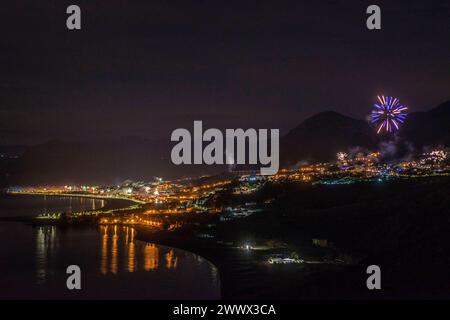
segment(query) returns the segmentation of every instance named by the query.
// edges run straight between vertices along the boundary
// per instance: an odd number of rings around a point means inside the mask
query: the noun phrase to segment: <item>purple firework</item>
[[[400,104],[399,99],[391,97],[378,96],[379,103],[374,104],[374,109],[371,114],[371,123],[375,123],[379,126],[377,132],[378,134],[384,130],[386,132],[393,132],[399,129],[400,124],[404,123],[407,115],[404,111],[408,108]]]

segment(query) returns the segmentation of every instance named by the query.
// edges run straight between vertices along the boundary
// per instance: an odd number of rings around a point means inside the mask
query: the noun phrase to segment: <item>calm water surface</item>
[[[133,228],[118,226],[104,226],[88,228],[45,226],[34,227],[17,222],[0,222],[0,299],[12,299],[16,298],[35,299],[57,298],[63,299],[220,299],[220,288],[218,272],[214,265],[197,255],[185,251],[136,240],[136,234]],[[0,199],[0,217],[33,215],[44,212],[77,210],[104,206],[103,200],[93,199],[42,197],[2,197]],[[72,264],[80,266],[82,273],[82,290],[67,290],[66,285],[66,267]]]

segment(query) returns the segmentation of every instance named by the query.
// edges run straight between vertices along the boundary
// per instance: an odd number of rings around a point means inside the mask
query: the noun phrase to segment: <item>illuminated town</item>
[[[3,1],[0,88],[0,301],[12,301],[13,315],[22,310],[14,300],[33,300],[29,311],[65,316],[51,308],[44,308],[47,301],[100,301],[99,309],[103,317],[123,312],[128,316],[142,304],[156,319],[201,319],[248,315],[266,315],[264,307],[274,307],[273,318],[323,313],[364,315],[341,301],[450,300],[450,1],[332,1],[76,1],[23,1]],[[119,308],[120,301],[141,301]],[[316,301],[332,302],[329,308],[320,306]],[[77,306],[68,310],[87,314]],[[115,301],[111,309],[102,302]],[[413,308],[401,304],[402,312]]]
[[[360,183],[381,183],[394,180],[407,180],[450,175],[449,150],[444,148],[436,148],[420,155],[414,160],[383,163],[379,151],[370,151],[351,154],[341,151],[336,154],[336,161],[303,165],[294,169],[282,169],[274,176],[262,176],[256,171],[237,171],[215,176],[169,180],[157,177],[152,182],[139,182],[127,181],[115,186],[97,186],[77,185],[34,187],[13,187],[8,189],[8,193],[56,196],[87,197],[105,199],[118,199],[130,201],[130,205],[120,209],[100,209],[73,213],[53,212],[41,214],[34,219],[34,223],[39,224],[90,222],[106,225],[140,225],[170,231],[182,228],[186,225],[185,218],[191,215],[197,217],[203,215],[225,221],[242,218],[268,209],[272,199],[266,199],[262,202],[238,202],[230,206],[223,200],[224,196],[238,198],[258,193],[264,186],[288,183],[295,183],[311,185],[334,185]]]
[[[91,209],[60,211],[45,210],[36,216],[15,219],[32,225],[37,231],[38,254],[45,257],[46,251],[56,245],[55,234],[69,228],[96,229],[99,235],[100,274],[113,276],[121,271],[134,274],[140,264],[140,270],[178,270],[180,253],[171,248],[186,250],[212,261],[220,271],[220,278],[232,278],[223,286],[226,294],[242,290],[240,280],[248,268],[265,278],[257,284],[263,288],[279,288],[278,278],[284,286],[291,284],[290,273],[294,272],[306,280],[324,272],[342,271],[363,263],[368,251],[359,249],[359,244],[345,240],[349,225],[361,219],[370,226],[370,216],[384,212],[389,220],[399,206],[409,206],[409,193],[429,192],[437,186],[445,186],[450,175],[450,149],[436,146],[394,161],[382,151],[358,148],[336,151],[334,161],[309,163],[305,162],[294,168],[283,168],[275,175],[265,176],[260,174],[258,169],[250,170],[235,167],[221,174],[168,180],[156,176],[150,181],[125,181],[116,185],[67,185],[59,186],[9,187],[6,191],[10,197],[37,196],[47,198],[93,200]],[[385,244],[375,236],[367,237],[367,247],[390,246],[398,236],[396,232]],[[403,210],[407,220],[393,224],[401,230],[408,221],[408,212],[421,212],[413,206],[413,211]],[[243,292],[253,292],[255,284],[251,286]],[[216,282],[219,273],[212,268]],[[139,252],[134,249],[140,239]],[[446,194],[436,189],[445,199]]]

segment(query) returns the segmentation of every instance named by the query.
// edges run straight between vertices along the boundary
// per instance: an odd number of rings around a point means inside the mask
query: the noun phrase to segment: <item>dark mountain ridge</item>
[[[400,149],[416,150],[416,152],[421,152],[423,148],[439,146],[450,146],[450,100],[426,112],[418,112],[410,113],[400,131],[394,134],[377,134],[375,128],[367,121],[355,119],[332,111],[323,112],[310,117],[289,132],[282,138],[280,143],[281,163],[285,166],[291,166],[301,161],[328,161],[334,159],[338,151],[348,151],[356,148],[372,150],[379,149],[381,144],[395,144]]]
[[[326,161],[335,157],[336,152],[347,149],[354,146],[369,148],[375,148],[377,140],[366,121],[355,119],[338,113],[333,111],[327,111],[315,115],[307,119],[298,126],[290,131],[281,139],[280,144],[281,161],[285,166],[293,165],[300,161]]]
[[[170,162],[170,154],[173,144],[168,139],[163,141],[145,139],[137,137],[128,137],[116,141],[98,142],[67,143],[56,140],[44,144],[20,148],[21,155],[18,159],[3,161],[0,167],[0,184],[5,185],[18,184],[22,185],[45,184],[94,183],[115,184],[127,179],[138,180],[149,180],[156,176],[170,178],[222,172],[228,169],[224,166],[189,165],[175,166]],[[398,144],[402,143],[419,152],[425,147],[450,146],[450,100],[427,112],[417,112],[409,114],[406,123],[396,135],[377,135],[375,129],[369,125],[368,121],[355,119],[333,111],[322,112],[307,119],[280,139],[281,167],[293,166],[302,161],[326,161],[335,159],[337,152],[359,148],[371,150],[379,149],[381,142]],[[15,150],[12,146],[7,150]]]

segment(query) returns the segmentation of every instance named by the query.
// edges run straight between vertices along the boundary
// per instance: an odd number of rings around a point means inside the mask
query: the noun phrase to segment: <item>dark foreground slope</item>
[[[256,214],[247,218],[217,224],[215,240],[207,241],[185,235],[179,237],[172,234],[157,234],[140,229],[138,236],[145,240],[171,245],[195,252],[208,259],[219,268],[223,298],[232,299],[393,299],[418,298],[435,299],[450,298],[450,197],[450,182],[448,177],[333,186],[315,186],[300,184],[285,184],[267,187],[251,200],[259,201],[275,197],[271,211]],[[270,241],[288,244],[288,252],[293,251],[306,260],[321,260],[328,255],[332,259],[342,257],[348,264],[335,264],[331,263],[294,265],[268,265],[265,252],[240,249],[216,243],[217,238],[238,246],[244,243],[266,243]],[[369,291],[366,287],[366,267],[372,264],[380,265],[382,273],[382,291]],[[325,239],[334,243],[333,248],[323,249],[312,246],[313,238]]]

